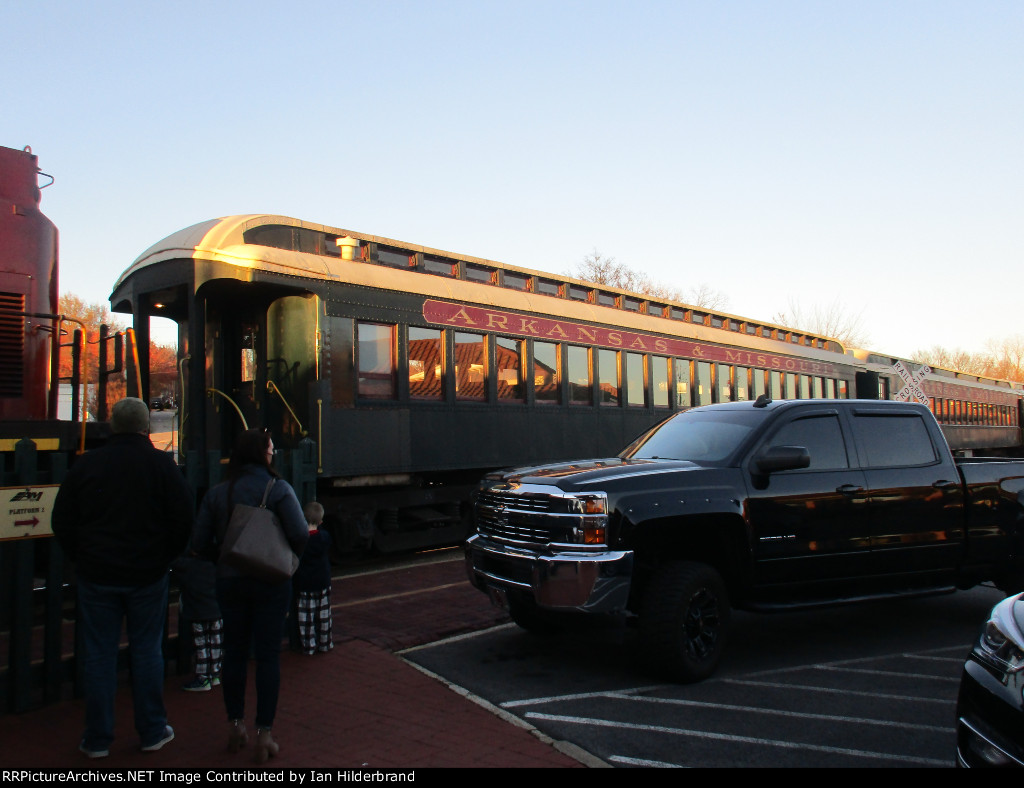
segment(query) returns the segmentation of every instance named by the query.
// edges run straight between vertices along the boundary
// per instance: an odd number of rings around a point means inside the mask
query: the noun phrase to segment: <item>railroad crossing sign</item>
[[[894,364],[893,369],[904,382],[904,386],[892,396],[894,400],[914,402],[929,404],[929,399],[920,384],[927,374],[931,373],[931,368],[925,365],[912,374],[899,360]]]
[[[0,487],[0,540],[52,536],[51,515],[59,485],[36,485],[17,487]]]

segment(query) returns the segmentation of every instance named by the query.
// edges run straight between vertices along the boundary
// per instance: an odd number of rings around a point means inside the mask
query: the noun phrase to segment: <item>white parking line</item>
[[[607,760],[614,763],[627,765],[654,768],[688,768],[677,764],[664,762],[633,758],[622,756],[611,756]]]
[[[910,673],[898,671],[861,669],[847,667],[835,665],[821,665],[814,669],[837,672],[883,676],[890,676],[904,678],[922,679],[948,682],[959,683],[961,677],[948,677],[925,674]]]
[[[760,707],[664,698],[640,697],[608,693],[608,697],[645,703],[681,706],[786,717],[802,719],[898,728],[902,730],[909,729],[930,732],[947,733],[953,730],[953,725],[943,726],[897,722],[889,720],[790,711]]]
[[[938,703],[953,705],[954,701],[949,698],[930,698],[914,696],[906,696],[881,693],[867,692],[819,686],[791,684],[782,682],[752,681],[737,679],[720,679],[725,683],[735,684],[747,686],[757,686],[790,690],[800,690],[818,692],[892,700],[899,700],[915,702]]]
[[[645,731],[680,736],[799,750],[820,752],[836,755],[845,755],[858,758],[895,761],[926,766],[947,767],[952,765],[952,760],[943,760],[869,751],[840,748],[828,746],[767,739],[660,726],[621,722],[600,719],[543,714],[530,712],[526,716],[533,719],[589,726]]]
[[[537,705],[561,701],[587,699],[612,696],[619,697],[627,697],[631,694],[659,690],[667,687],[670,685],[654,685],[622,690],[608,690],[553,696],[542,697],[503,702],[499,705],[503,708],[511,708],[524,706]]]

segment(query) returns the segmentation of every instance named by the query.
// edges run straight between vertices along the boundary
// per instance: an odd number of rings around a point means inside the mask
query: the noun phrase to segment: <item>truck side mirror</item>
[[[759,453],[754,459],[754,464],[760,474],[767,476],[772,473],[809,467],[810,463],[810,456],[808,451],[805,447],[797,446],[772,446]]]

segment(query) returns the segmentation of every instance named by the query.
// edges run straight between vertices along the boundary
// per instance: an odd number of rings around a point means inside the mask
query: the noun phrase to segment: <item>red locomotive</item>
[[[58,232],[56,227],[40,210],[39,170],[36,157],[27,146],[23,151],[0,146],[0,421],[56,419],[57,389],[50,381],[56,380],[53,317],[58,311]]]

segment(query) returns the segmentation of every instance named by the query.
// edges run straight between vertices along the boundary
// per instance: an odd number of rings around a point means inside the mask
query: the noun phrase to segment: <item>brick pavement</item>
[[[479,592],[469,586],[460,560],[444,560],[380,572],[353,574],[336,579],[333,591],[335,650],[309,658],[286,650],[282,655],[282,689],[274,731],[282,751],[266,764],[271,767],[351,768],[504,767],[571,767],[600,764],[569,746],[546,739],[535,730],[456,691],[391,652],[491,626],[506,620]],[[182,692],[183,676],[171,675],[164,689],[170,723],[177,737],[157,753],[141,753],[133,727],[130,691],[125,685],[118,692],[116,738],[108,759],[88,760],[77,751],[83,716],[82,700],[71,700],[25,713],[0,716],[0,768],[111,767],[133,769],[206,767],[252,768],[251,750],[232,756],[225,751],[227,727],[219,688],[207,693]],[[256,703],[250,670],[248,708],[250,717]]]

